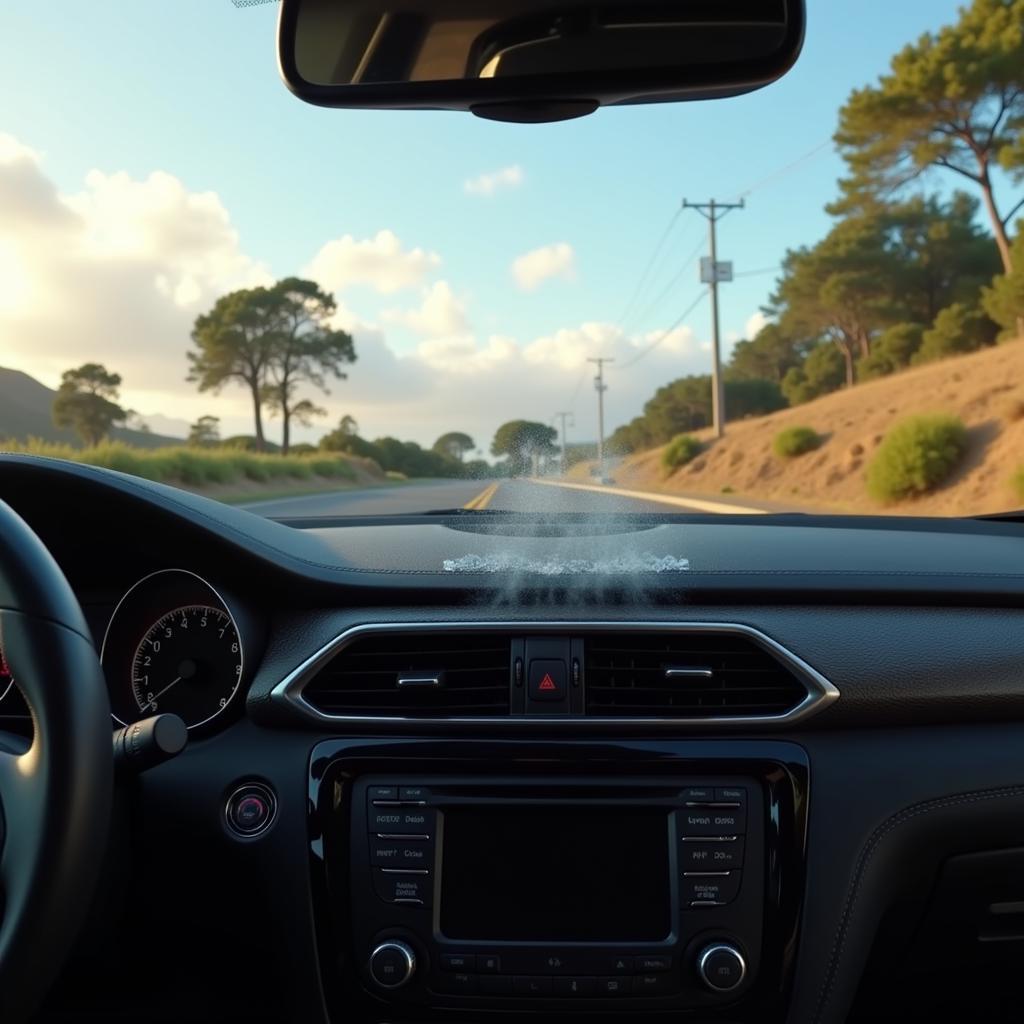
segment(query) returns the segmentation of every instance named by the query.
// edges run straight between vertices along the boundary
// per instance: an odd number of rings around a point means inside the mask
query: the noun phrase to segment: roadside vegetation
[[[676,437],[665,447],[662,453],[662,465],[667,474],[671,474],[681,467],[691,462],[701,451],[703,447],[702,443],[692,436],[683,434]]]
[[[814,450],[820,447],[823,439],[815,430],[806,426],[795,426],[786,428],[778,433],[773,440],[773,450],[780,458],[792,458]]]
[[[960,461],[967,447],[967,431],[962,421],[955,416],[938,414],[912,417],[898,424],[886,435],[867,470],[867,489],[874,499],[887,503],[927,493],[945,481]]]
[[[57,458],[118,471],[151,480],[192,487],[240,483],[244,481],[259,483],[294,481],[314,481],[355,482],[360,475],[354,462],[342,455],[312,454],[292,454],[287,456],[250,452],[226,447],[203,449],[188,446],[142,449],[115,442],[106,442],[82,448],[32,440],[24,443],[6,442],[3,450]]]
[[[848,171],[828,209],[833,224],[821,240],[785,253],[758,332],[735,344],[723,373],[728,423],[770,415],[933,363],[980,352],[1024,335],[1024,199],[1018,194],[1024,178],[1024,93],[1019,84],[1024,58],[1024,0],[974,0],[961,9],[954,23],[904,46],[878,81],[853,91],[839,113],[834,141]],[[670,444],[677,435],[703,430],[711,421],[711,377],[689,375],[659,387],[636,419],[614,431],[607,447],[618,455],[636,454]],[[921,441],[920,429],[897,434],[887,458],[905,462],[903,478],[892,463],[873,472],[871,491],[885,491],[887,502],[919,493],[918,483],[934,486],[934,473],[947,456],[918,454],[918,469],[904,445]],[[808,409],[805,428],[788,427],[774,452],[786,460],[810,449],[810,434],[797,441],[796,429],[832,434],[836,425],[814,422]],[[859,454],[832,468],[835,482],[856,470],[865,493]],[[952,452],[959,435],[946,424],[939,452]]]

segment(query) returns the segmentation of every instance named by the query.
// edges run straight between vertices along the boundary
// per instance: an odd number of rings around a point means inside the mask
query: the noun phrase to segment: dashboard
[[[1014,966],[1024,950],[1024,541],[1021,523],[692,516],[568,519],[458,515],[275,523],[154,483],[29,456],[0,456],[0,496],[24,516],[59,561],[86,613],[107,680],[115,728],[171,712],[189,727],[186,749],[153,769],[119,776],[108,868],[84,939],[39,1019],[343,1021],[550,1020],[606,1014],[627,1019],[824,1022],[955,1011],[964,1019],[1015,1020]],[[0,730],[29,735],[32,721],[0,656]],[[592,568],[625,557],[646,569],[629,574]]]

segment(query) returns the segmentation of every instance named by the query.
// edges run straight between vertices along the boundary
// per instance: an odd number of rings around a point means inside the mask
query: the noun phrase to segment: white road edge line
[[[686,499],[658,493],[638,491],[599,485],[591,485],[536,478],[530,478],[531,482],[545,485],[612,495],[647,501],[718,514],[748,514],[753,515],[768,514],[768,510],[747,506],[735,505],[690,498]]]

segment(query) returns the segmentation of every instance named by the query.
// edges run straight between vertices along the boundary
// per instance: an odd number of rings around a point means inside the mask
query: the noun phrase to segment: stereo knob
[[[697,963],[698,974],[707,987],[716,992],[722,993],[734,991],[743,981],[746,975],[746,964],[739,950],[729,943],[717,942],[704,948],[699,955]]]
[[[369,972],[376,984],[383,988],[390,989],[400,988],[411,980],[416,970],[416,957],[414,952],[406,943],[395,940],[384,941],[374,949],[369,958]]]

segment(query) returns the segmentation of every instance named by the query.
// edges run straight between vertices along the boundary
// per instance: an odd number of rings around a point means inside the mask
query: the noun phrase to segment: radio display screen
[[[526,806],[506,804],[500,807],[452,807],[444,810],[440,916],[440,930],[446,938],[461,940],[516,941],[664,941],[671,930],[668,810],[658,808],[594,808],[578,806]]]

